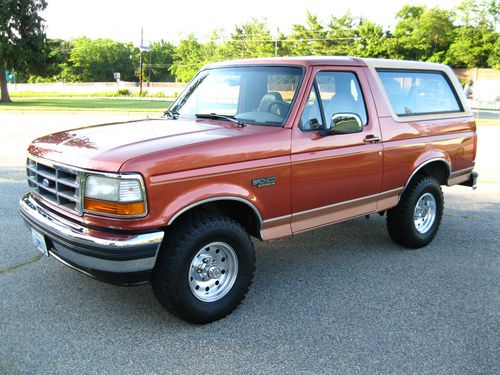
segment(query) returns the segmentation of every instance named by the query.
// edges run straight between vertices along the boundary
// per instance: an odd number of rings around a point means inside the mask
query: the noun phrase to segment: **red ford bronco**
[[[127,285],[151,282],[156,297],[167,310],[190,322],[207,323],[224,317],[236,308],[250,288],[255,266],[254,248],[250,236],[263,240],[275,239],[372,213],[386,214],[389,236],[398,244],[415,249],[429,244],[437,233],[444,212],[441,185],[476,185],[477,173],[473,171],[477,142],[475,122],[455,75],[447,66],[427,63],[341,57],[253,59],[212,64],[201,70],[161,118],[101,125],[59,132],[35,140],[28,148],[26,172],[30,190],[20,199],[20,212],[29,226],[36,247],[45,254],[96,279]]]

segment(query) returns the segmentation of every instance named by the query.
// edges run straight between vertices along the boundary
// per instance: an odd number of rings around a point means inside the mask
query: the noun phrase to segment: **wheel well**
[[[257,212],[249,205],[243,202],[235,200],[217,200],[200,204],[187,210],[177,217],[175,219],[171,224],[187,216],[192,215],[201,210],[203,210],[222,215],[230,218],[234,220],[244,227],[248,233],[252,236],[260,239],[261,220]]]
[[[439,160],[435,160],[424,165],[420,167],[414,172],[409,181],[407,185],[417,176],[425,175],[427,176],[436,178],[438,182],[442,185],[446,185],[450,174],[449,166],[445,161]]]

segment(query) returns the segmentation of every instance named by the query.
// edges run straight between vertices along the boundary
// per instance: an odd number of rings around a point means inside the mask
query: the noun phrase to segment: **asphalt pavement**
[[[0,374],[159,374],[167,373],[414,374],[500,374],[500,200],[499,167],[487,162],[493,140],[484,142],[478,157],[485,160],[485,177],[476,191],[463,187],[445,188],[445,213],[439,233],[431,245],[419,250],[407,250],[392,243],[387,234],[384,217],[374,215],[273,242],[256,242],[257,268],[254,282],[243,304],[229,317],[205,326],[190,325],[172,316],[157,303],[149,286],[126,288],[95,281],[38,253],[17,211],[17,199],[26,189],[23,166],[9,156],[10,164],[0,166],[0,368]],[[500,128],[488,127],[486,133],[498,139]]]

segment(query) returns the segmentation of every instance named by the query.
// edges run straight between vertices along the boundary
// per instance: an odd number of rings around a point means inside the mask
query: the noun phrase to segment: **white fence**
[[[9,84],[9,92],[13,93],[28,92],[37,92],[42,93],[51,92],[65,94],[87,94],[102,93],[104,97],[106,92],[114,92],[118,90],[128,90],[133,93],[139,93],[139,83],[135,82],[128,82],[120,81],[119,83],[113,82],[79,83],[66,83],[62,82],[56,83],[39,83],[33,84],[27,83]],[[161,92],[165,97],[176,97],[185,87],[186,83],[162,82],[150,82],[152,83],[143,82],[143,91],[147,91],[151,96]]]

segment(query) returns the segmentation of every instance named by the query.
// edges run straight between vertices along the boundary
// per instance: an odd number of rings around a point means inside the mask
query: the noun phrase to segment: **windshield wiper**
[[[167,109],[164,113],[163,115],[175,120],[176,119],[179,117],[179,113],[178,112],[174,112],[169,109]]]
[[[234,117],[224,115],[213,113],[206,114],[200,113],[198,113],[194,115],[198,118],[220,119],[222,119],[230,121],[236,124],[240,127],[244,127],[247,125],[246,124],[239,120],[234,118]]]

